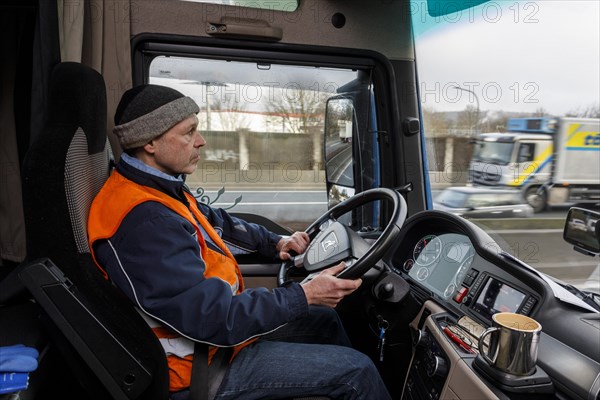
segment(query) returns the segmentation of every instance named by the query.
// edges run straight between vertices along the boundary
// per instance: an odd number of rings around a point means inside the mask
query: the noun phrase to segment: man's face
[[[197,129],[198,121],[196,115],[191,115],[148,144],[147,150],[153,153],[153,166],[161,171],[174,176],[181,174],[191,174],[196,170],[199,159],[199,149],[207,143]]]

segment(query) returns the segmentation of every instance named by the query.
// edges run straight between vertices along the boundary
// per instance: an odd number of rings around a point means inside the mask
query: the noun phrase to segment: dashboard
[[[410,217],[402,228],[398,244],[387,262],[392,274],[409,283],[411,296],[421,305],[421,314],[410,324],[420,337],[426,337],[416,349],[407,380],[404,399],[422,398],[426,390],[427,398],[473,398],[479,396],[485,398],[509,398],[521,396],[528,390],[530,394],[544,396],[551,392],[562,394],[553,398],[596,398],[600,391],[600,314],[587,312],[568,305],[558,299],[547,282],[538,274],[506,255],[489,235],[468,220],[438,211],[426,211]],[[544,376],[528,379],[535,385],[514,387],[504,382],[497,386],[482,378],[482,371],[477,372],[478,339],[482,332],[492,325],[492,316],[498,312],[515,312],[535,318],[543,326],[538,357],[538,372]],[[452,389],[452,373],[460,370],[471,377],[468,382],[476,382],[474,391],[467,392],[464,376]]]
[[[529,316],[533,311],[540,298],[539,289],[527,285],[486,260],[476,252],[475,245],[468,235],[459,231],[456,227],[442,228],[431,232],[409,232],[408,238],[404,242],[404,249],[397,254],[392,267],[395,272],[414,283],[415,290],[442,301],[485,322],[490,322],[492,315],[498,312],[517,312]]]

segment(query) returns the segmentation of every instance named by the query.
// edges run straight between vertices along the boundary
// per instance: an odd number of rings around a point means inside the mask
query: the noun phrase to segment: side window
[[[533,143],[521,143],[519,147],[518,159],[517,160],[518,163],[531,162],[534,160],[535,150],[535,144]]]
[[[201,160],[195,173],[187,177],[187,184],[200,201],[233,213],[250,213],[264,216],[293,230],[302,230],[326,211],[328,202],[326,180],[324,130],[327,99],[339,95],[340,88],[357,79],[358,70],[267,63],[166,56],[157,56],[150,63],[148,82],[172,87],[193,98],[199,105],[199,129],[207,143],[200,151]],[[338,129],[341,145],[352,146],[352,137]],[[350,168],[344,170],[347,186],[353,186],[352,162]],[[340,125],[345,123],[345,116],[339,115]]]

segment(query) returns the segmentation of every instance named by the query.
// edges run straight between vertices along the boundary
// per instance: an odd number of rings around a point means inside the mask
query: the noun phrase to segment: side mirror
[[[594,256],[600,254],[600,212],[580,208],[576,207],[572,207],[568,212],[563,233],[563,239],[569,243],[574,245],[575,250],[587,255]]]
[[[353,138],[356,130],[355,114],[353,101],[349,98],[341,97],[333,97],[327,100],[326,106],[325,129],[325,146],[326,178],[329,184],[344,186],[350,188],[354,186]]]

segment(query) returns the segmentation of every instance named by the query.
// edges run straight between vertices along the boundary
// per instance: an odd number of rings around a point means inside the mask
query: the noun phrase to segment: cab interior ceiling
[[[309,43],[313,45],[346,48],[368,49],[381,53],[391,60],[414,60],[414,50],[412,45],[410,23],[410,4],[409,0],[379,2],[376,8],[371,2],[360,0],[299,0],[298,8],[292,12],[181,1],[175,11],[172,6],[173,0],[154,0],[152,1],[136,2],[136,6],[131,8],[131,32],[133,36],[143,33],[158,32],[166,34],[202,37],[209,37],[206,28],[206,22],[217,23],[228,21],[247,22],[251,20],[265,22],[271,26],[281,28],[282,36],[280,43],[301,44]],[[338,12],[345,17],[345,24],[338,29],[332,24],[331,17]]]

